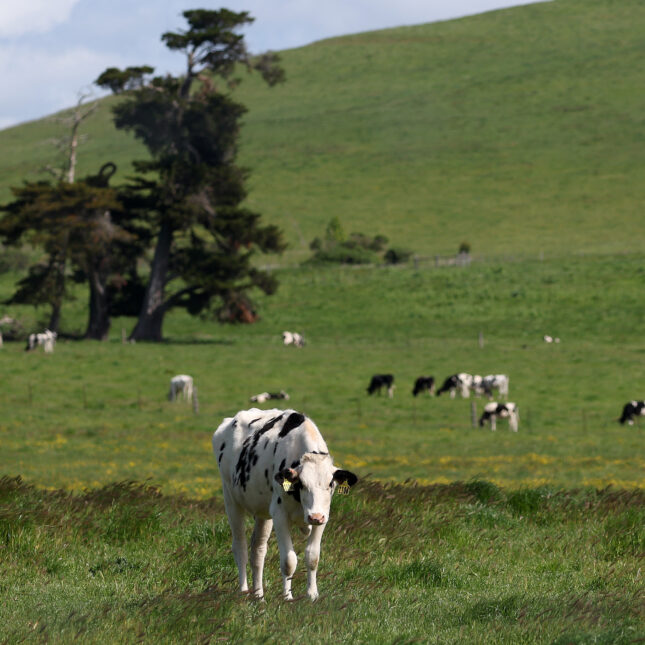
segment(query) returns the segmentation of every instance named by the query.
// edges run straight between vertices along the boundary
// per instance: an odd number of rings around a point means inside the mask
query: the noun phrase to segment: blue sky
[[[92,89],[92,82],[106,67],[150,64],[159,73],[181,71],[182,56],[168,52],[160,40],[161,33],[181,30],[185,24],[181,14],[183,10],[198,8],[217,9],[223,6],[235,11],[249,11],[256,21],[244,32],[250,50],[255,53],[271,49],[276,51],[301,46],[323,38],[384,28],[438,21],[511,6],[530,3],[535,0],[370,0],[234,0],[213,2],[207,0],[0,0],[0,72],[5,90],[0,99],[0,129],[25,121],[39,118],[76,104],[79,96]]]

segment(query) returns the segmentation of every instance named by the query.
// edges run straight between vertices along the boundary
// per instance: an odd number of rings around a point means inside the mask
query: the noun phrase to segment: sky
[[[92,83],[106,68],[151,65],[158,74],[181,72],[183,60],[181,54],[168,51],[159,38],[163,32],[182,30],[186,24],[181,14],[185,9],[218,9],[223,6],[234,11],[248,11],[256,21],[243,31],[249,50],[253,53],[289,49],[330,37],[379,29],[439,21],[522,4],[530,4],[536,0],[230,0],[10,0],[0,0],[0,76],[3,80],[3,91],[0,95],[0,129],[45,116],[75,105],[81,96],[93,92],[93,98],[102,94]]]

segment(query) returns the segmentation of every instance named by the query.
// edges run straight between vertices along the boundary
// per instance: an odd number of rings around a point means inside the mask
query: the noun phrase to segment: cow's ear
[[[278,484],[282,485],[285,480],[294,483],[298,480],[298,475],[297,471],[291,468],[284,468],[275,475],[274,479]]]
[[[358,477],[353,473],[347,470],[337,469],[333,475],[333,479],[340,484],[344,483],[351,487],[358,481]]]

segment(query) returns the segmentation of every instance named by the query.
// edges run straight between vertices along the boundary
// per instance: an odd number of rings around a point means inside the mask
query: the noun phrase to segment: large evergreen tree
[[[155,248],[142,307],[131,338],[138,340],[161,340],[164,316],[172,307],[185,307],[192,315],[215,308],[225,320],[251,321],[256,318],[247,292],[256,287],[271,294],[277,286],[274,278],[252,265],[254,251],[280,252],[284,247],[280,231],[274,226],[260,224],[260,215],[244,208],[246,171],[235,164],[240,120],[246,109],[231,98],[231,90],[239,82],[235,75],[240,68],[259,71],[270,86],[284,79],[275,54],[252,57],[247,52],[243,37],[235,31],[253,20],[248,14],[222,9],[218,11],[194,10],[183,12],[189,28],[184,32],[163,34],[162,39],[170,49],[183,53],[186,58],[186,72],[182,77],[160,76],[144,81],[151,68],[108,69],[96,80],[98,84],[126,97],[114,109],[116,127],[133,132],[148,148],[152,160],[135,162],[138,177],[130,189],[140,195],[139,211],[146,218],[155,237]]]

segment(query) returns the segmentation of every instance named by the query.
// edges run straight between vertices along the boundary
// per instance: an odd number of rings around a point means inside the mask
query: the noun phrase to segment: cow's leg
[[[496,415],[494,414],[490,416],[490,421],[491,429],[492,431],[496,431]]]
[[[450,392],[450,398],[453,399],[454,399],[456,395],[456,391],[455,389],[451,389]]]
[[[284,513],[276,513],[273,518],[274,522],[274,526],[280,554],[280,562],[283,579],[283,596],[285,600],[292,600],[291,582],[297,566],[297,558],[290,535],[288,519]]]
[[[316,525],[312,527],[305,551],[305,559],[307,567],[307,595],[312,601],[318,599],[317,578],[317,570],[319,561],[321,540],[324,528],[324,525]]]
[[[224,487],[224,495],[225,507],[231,529],[232,537],[232,549],[235,561],[238,568],[239,586],[241,592],[248,592],[248,587],[247,572],[246,568],[248,559],[247,544],[245,529],[245,512],[231,497]]]
[[[394,386],[390,386],[388,389],[388,394],[389,398],[393,398]]]
[[[251,540],[251,559],[252,583],[253,594],[258,598],[263,598],[263,571],[266,553],[267,553],[267,543],[273,524],[271,519],[264,519],[256,518],[253,532]]]
[[[512,413],[509,418],[509,427],[512,431],[517,432],[518,430],[518,419],[517,414],[513,413]]]

